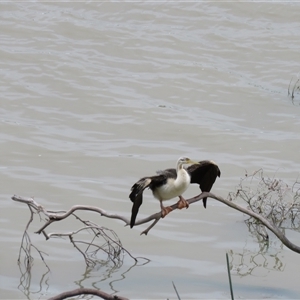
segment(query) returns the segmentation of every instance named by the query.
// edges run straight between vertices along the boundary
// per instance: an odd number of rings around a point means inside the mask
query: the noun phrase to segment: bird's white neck
[[[177,173],[181,170],[183,169],[183,163],[182,162],[178,162],[177,165]]]
[[[175,181],[174,182],[175,187],[177,185],[183,186],[191,184],[190,183],[190,177],[187,171],[183,168],[183,164],[179,164],[177,167],[177,176]]]
[[[183,194],[189,186],[191,178],[190,177],[189,173],[183,168],[183,164],[182,163],[178,163],[177,168],[177,174],[176,179],[172,178],[169,178],[166,184],[163,185],[153,192],[154,196],[158,199],[164,201],[164,200],[168,200]]]

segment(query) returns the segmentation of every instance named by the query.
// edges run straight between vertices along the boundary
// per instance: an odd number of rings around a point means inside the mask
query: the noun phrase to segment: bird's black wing
[[[167,179],[168,179],[167,174],[162,171],[160,175],[157,175],[148,177],[144,177],[142,178],[132,186],[130,195],[129,196],[130,200],[133,202],[131,218],[130,225],[131,229],[134,226],[137,214],[138,214],[139,209],[142,204],[143,200],[143,192],[147,187],[151,189],[152,191],[156,188],[166,183]]]
[[[187,168],[187,170],[189,173],[191,177],[191,183],[195,183],[199,184],[199,186],[202,192],[210,192],[211,189],[218,175],[219,178],[221,174],[221,173],[218,166],[213,162],[212,161],[204,160],[206,161],[201,161],[197,164],[192,165]],[[207,197],[203,199],[203,204],[206,209],[206,205]]]
[[[177,175],[177,172],[175,168],[169,168],[171,169],[161,170],[157,171],[157,174],[160,175],[165,175],[166,177],[167,178],[171,178],[176,179]]]
[[[139,209],[142,204],[143,200],[143,192],[145,188],[149,187],[149,186],[151,182],[151,178],[149,177],[146,177],[142,178],[134,184],[131,188],[131,192],[129,196],[130,200],[133,202],[131,218],[130,225],[131,229],[134,226],[137,214],[138,214]]]

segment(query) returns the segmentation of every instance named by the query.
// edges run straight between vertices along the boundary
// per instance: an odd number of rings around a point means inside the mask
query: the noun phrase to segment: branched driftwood
[[[82,254],[87,266],[92,267],[99,263],[104,264],[108,261],[112,263],[116,267],[121,267],[123,260],[123,256],[125,253],[131,257],[137,264],[138,258],[132,256],[122,245],[121,241],[113,230],[100,226],[90,221],[84,220],[74,213],[76,210],[87,210],[97,212],[107,217],[122,219],[122,217],[106,213],[104,210],[94,207],[86,206],[73,206],[68,212],[62,211],[51,211],[46,209],[35,201],[33,198],[25,198],[13,195],[12,200],[23,203],[28,205],[31,215],[24,232],[19,254],[19,264],[21,261],[22,254],[24,254],[24,262],[25,270],[24,274],[29,275],[33,262],[31,254],[32,247],[36,250],[45,264],[48,270],[50,270],[44,259],[45,253],[38,250],[31,242],[30,236],[28,233],[29,226],[33,220],[35,212],[39,215],[41,220],[45,220],[45,224],[35,233],[42,233],[46,239],[61,237],[67,237],[72,245]],[[70,216],[75,217],[82,225],[82,227],[76,230],[69,232],[57,232],[47,233],[46,228],[55,221],[60,221],[65,219]],[[92,233],[90,236],[92,240],[89,241],[78,239],[79,233],[86,232]],[[102,256],[101,260],[98,256]]]
[[[128,300],[130,299],[119,296],[115,295],[110,295],[102,291],[94,289],[83,288],[79,288],[79,289],[72,290],[70,291],[64,292],[58,295],[48,299],[49,300],[62,300],[68,298],[77,296],[82,295],[94,295],[106,300]]]
[[[281,241],[284,245],[293,251],[300,253],[300,247],[292,243],[284,234],[280,228],[281,223],[276,223],[270,216],[269,212],[267,216],[262,213],[264,211],[270,211],[254,203],[260,203],[259,200],[264,201],[264,199],[268,199],[269,192],[259,195],[255,193],[252,195],[250,190],[244,189],[242,187],[243,179],[236,193],[230,193],[230,199],[228,200],[208,192],[204,192],[194,197],[186,200],[191,204],[199,201],[206,197],[212,198],[223,203],[228,206],[249,216],[256,220],[257,224],[265,231],[265,227],[275,234]],[[78,210],[86,210],[96,212],[105,217],[117,219],[123,221],[125,225],[129,225],[129,219],[123,216],[109,213],[100,208],[89,206],[77,205],[72,207],[69,211],[57,213],[58,212],[49,212],[39,205],[32,198],[25,198],[14,196],[11,198],[16,201],[23,202],[45,214],[48,218],[48,220],[36,233],[43,233],[46,238],[53,236],[53,234],[48,234],[44,231],[51,223],[62,220],[73,214]],[[141,233],[146,235],[158,222],[162,218],[160,211],[145,218],[136,221],[135,226],[147,223],[153,221],[149,227]],[[263,177],[261,173],[261,180],[270,191],[274,190],[278,193],[281,189],[283,185],[279,185],[278,181],[271,181]],[[248,204],[247,208],[241,206],[233,202],[232,198],[244,197]],[[297,197],[291,207],[290,213],[297,217],[300,215],[294,210],[299,205],[297,201],[299,194],[299,189],[296,192]],[[170,207],[174,210],[178,209],[177,202]],[[275,212],[276,205],[275,204],[271,207],[271,211]],[[287,211],[285,210],[281,210],[285,213],[283,215],[286,219]],[[255,172],[252,178],[253,178],[260,172]],[[249,178],[249,174],[246,174],[245,178]]]
[[[29,227],[33,220],[34,214],[38,214],[41,220],[44,220],[44,225],[35,232],[43,235],[47,240],[56,237],[68,237],[73,246],[82,254],[86,262],[87,266],[93,266],[100,261],[97,257],[98,252],[107,254],[106,261],[110,261],[117,267],[122,265],[122,255],[127,254],[137,263],[137,258],[133,257],[122,245],[121,242],[115,232],[106,228],[100,226],[90,221],[86,221],[80,218],[75,212],[83,210],[97,213],[104,217],[120,220],[124,222],[126,226],[130,224],[130,220],[126,217],[116,214],[110,213],[100,208],[91,206],[77,205],[72,207],[67,211],[51,211],[46,209],[35,201],[33,198],[25,198],[13,195],[12,200],[28,205],[30,212],[30,218],[25,228],[20,249],[18,261],[21,266],[21,262],[22,252],[24,255],[23,264],[25,267],[25,272],[21,271],[22,275],[20,285],[26,290],[27,282],[31,277],[31,268],[33,263],[33,259],[31,253],[32,248],[36,250],[46,266],[49,273],[49,268],[44,259],[45,254],[32,244],[28,231]],[[300,230],[300,182],[296,181],[294,185],[290,188],[282,181],[277,179],[265,177],[261,169],[251,175],[247,174],[241,181],[235,193],[229,193],[228,199],[225,199],[212,193],[205,192],[187,200],[190,205],[201,200],[206,197],[212,198],[223,203],[228,206],[249,216],[249,219],[245,221],[251,232],[254,232],[265,240],[269,239],[266,228],[273,232],[284,245],[295,252],[300,253],[300,247],[291,242],[285,235],[284,230],[287,229]],[[62,221],[71,216],[75,217],[83,226],[71,232],[57,232],[47,233],[46,229],[54,222]],[[76,290],[65,292],[50,299],[53,300],[59,300],[74,296],[85,294],[92,294],[109,300],[116,299],[123,300],[127,299],[114,295],[109,295],[103,292],[97,290],[80,288]],[[145,218],[136,221],[135,227],[149,222],[153,222],[141,233],[147,235],[150,230],[157,224],[162,217],[160,211]],[[92,241],[78,240],[77,238],[78,234],[85,231],[89,231],[92,235]],[[242,200],[246,202],[247,207],[240,206],[232,200]],[[170,207],[174,210],[178,209],[177,202]],[[101,237],[103,243],[98,243]],[[81,249],[83,244],[86,249]]]
[[[237,252],[236,250],[230,250],[227,252],[229,256],[232,274],[239,275],[237,276],[244,277],[250,275],[256,276],[254,275],[258,272],[261,274],[265,273],[269,273],[270,270],[278,272],[284,272],[286,265],[282,256],[282,250],[284,246],[282,243],[278,248],[277,240],[273,240],[268,242],[269,243],[263,242],[258,244],[258,250],[252,251],[247,245],[247,241],[244,246],[244,247]],[[270,244],[274,246],[270,248]]]
[[[114,231],[96,224],[88,220],[84,220],[73,212],[77,210],[84,210],[95,211],[108,217],[115,217],[98,208],[86,206],[76,206],[67,212],[63,211],[51,211],[46,209],[38,203],[32,198],[27,198],[12,196],[13,200],[27,205],[30,212],[30,217],[24,231],[18,258],[21,275],[19,288],[27,297],[30,292],[31,278],[33,262],[32,249],[36,250],[48,270],[42,277],[40,283],[40,289],[42,289],[46,276],[51,271],[44,258],[45,253],[41,251],[32,243],[29,232],[29,228],[37,213],[41,221],[44,221],[44,225],[39,229],[37,233],[42,233],[46,239],[67,237],[70,242],[83,257],[88,268],[92,269],[96,264],[114,270],[119,269],[123,264],[124,253],[134,260],[134,266],[149,263],[148,259],[140,257],[134,257],[123,247],[121,242],[117,235]],[[56,221],[62,221],[68,217],[75,217],[77,221],[81,224],[80,228],[76,230],[68,232],[61,232],[63,231],[48,233],[46,230],[50,224]],[[64,297],[69,297],[73,295],[86,294],[91,294],[96,295],[105,299],[126,299],[115,295],[109,295],[97,290],[79,289],[78,290],[67,292],[57,296],[53,299],[64,299]],[[89,232],[90,234],[80,238],[80,233]],[[88,235],[90,240],[85,240]]]

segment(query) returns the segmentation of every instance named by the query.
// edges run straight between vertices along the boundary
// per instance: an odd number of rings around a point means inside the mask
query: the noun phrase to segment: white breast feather
[[[169,200],[183,194],[186,190],[188,187],[190,183],[190,177],[186,170],[182,169],[178,172],[176,180],[174,178],[170,178],[168,179],[166,184],[156,189],[153,193],[154,197],[160,200]]]

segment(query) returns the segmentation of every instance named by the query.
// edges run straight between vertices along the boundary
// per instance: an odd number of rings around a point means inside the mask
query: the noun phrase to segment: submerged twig
[[[299,72],[296,77],[296,79],[294,83],[293,84],[294,78],[294,77],[291,78],[288,88],[288,96],[290,96],[292,100],[294,100],[296,92],[299,91],[300,91],[300,85]]]
[[[177,296],[178,300],[181,300],[180,296],[175,285],[173,281],[172,280],[172,284]]]
[[[231,278],[230,269],[229,262],[228,253],[226,253],[226,259],[227,267],[229,282],[231,297],[232,300],[234,300],[233,290],[232,286],[232,282]]]
[[[263,170],[255,171],[252,175],[246,174],[245,178],[242,178],[236,193],[231,193],[231,198],[238,200],[239,198],[246,202],[250,210],[259,214],[277,227],[283,229],[289,229],[300,230],[300,198],[299,189],[296,188],[299,183],[296,181],[291,189],[289,186],[280,179],[273,178],[269,178],[264,175]],[[265,230],[261,225],[261,222],[254,218],[247,219],[248,226],[256,226],[256,231],[264,240],[268,241],[268,236]]]

